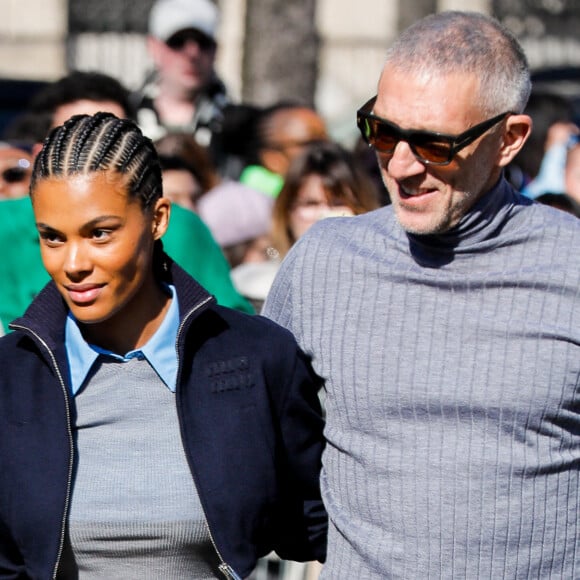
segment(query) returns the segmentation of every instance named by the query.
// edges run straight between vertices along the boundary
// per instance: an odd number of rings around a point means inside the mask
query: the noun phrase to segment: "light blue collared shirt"
[[[83,386],[92,367],[99,355],[109,356],[121,362],[126,362],[135,358],[146,359],[164,383],[172,392],[176,392],[177,368],[177,358],[176,343],[179,324],[179,311],[177,295],[174,286],[168,286],[173,296],[167,313],[160,326],[154,334],[142,348],[131,351],[122,356],[88,343],[84,339],[73,315],[69,312],[65,326],[65,345],[69,363],[72,394],[76,395]]]

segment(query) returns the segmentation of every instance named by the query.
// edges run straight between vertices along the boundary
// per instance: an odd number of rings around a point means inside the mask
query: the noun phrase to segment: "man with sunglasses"
[[[141,90],[132,95],[132,100],[137,113],[137,120],[143,131],[155,141],[170,131],[182,131],[193,134],[198,142],[205,147],[211,147],[213,134],[220,129],[223,109],[229,102],[224,85],[216,74],[214,67],[217,47],[216,34],[218,23],[218,10],[213,0],[157,0],[151,10],[149,17],[149,35],[147,41],[148,51],[155,67]]]
[[[293,331],[304,350],[312,355],[315,369],[325,379],[326,443],[321,481],[330,524],[324,579],[345,578],[580,578],[580,468],[580,222],[572,216],[522,197],[504,178],[503,171],[522,147],[531,129],[531,119],[522,113],[531,88],[527,60],[515,38],[496,21],[477,13],[443,12],[415,23],[390,47],[375,96],[358,111],[358,124],[367,143],[373,148],[393,204],[362,216],[320,221],[296,244],[285,260],[264,307],[264,313]]]

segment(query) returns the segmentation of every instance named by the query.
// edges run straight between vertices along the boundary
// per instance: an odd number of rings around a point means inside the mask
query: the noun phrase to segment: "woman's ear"
[[[506,121],[502,144],[498,156],[498,166],[505,167],[512,161],[522,148],[531,133],[532,127],[532,119],[528,115],[520,114],[509,115]]]
[[[171,208],[171,202],[166,198],[162,197],[157,200],[153,211],[152,232],[155,240],[159,239],[166,233],[169,223]]]

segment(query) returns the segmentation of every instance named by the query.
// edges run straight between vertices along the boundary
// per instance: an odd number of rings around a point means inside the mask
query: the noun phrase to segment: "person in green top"
[[[50,279],[43,266],[40,255],[38,233],[36,229],[31,203],[28,197],[0,201],[0,245],[3,254],[0,260],[0,317],[4,330],[8,331],[8,324],[15,318],[23,314],[30,302]]]

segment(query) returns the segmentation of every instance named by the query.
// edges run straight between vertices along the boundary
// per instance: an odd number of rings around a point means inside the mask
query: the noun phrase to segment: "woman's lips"
[[[79,304],[84,304],[93,302],[99,295],[103,286],[91,284],[89,285],[67,286],[66,289],[72,302]]]

